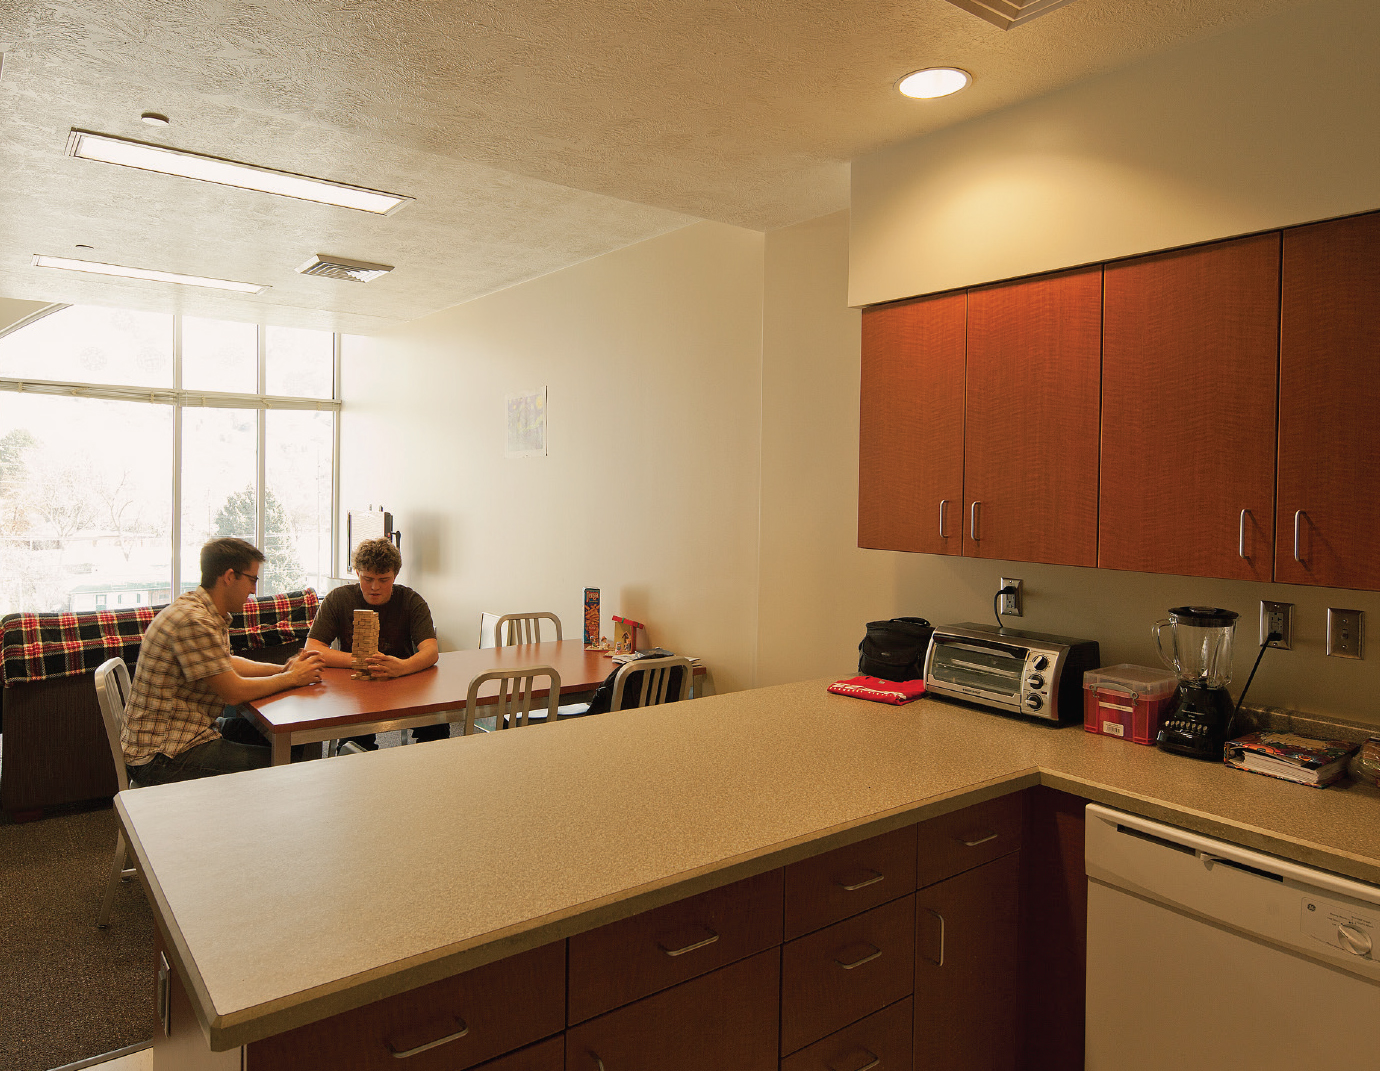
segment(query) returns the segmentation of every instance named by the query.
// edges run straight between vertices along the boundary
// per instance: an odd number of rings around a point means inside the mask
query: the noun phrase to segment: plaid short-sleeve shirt
[[[191,747],[220,738],[213,725],[225,704],[205,680],[230,668],[229,617],[218,612],[207,591],[200,587],[177,598],[154,618],[143,637],[126,712],[126,719],[121,741],[127,765],[144,765],[158,752],[172,758]]]

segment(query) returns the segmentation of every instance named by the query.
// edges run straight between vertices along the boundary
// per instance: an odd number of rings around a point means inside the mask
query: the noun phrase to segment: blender
[[[1166,666],[1175,670],[1180,678],[1180,699],[1164,724],[1156,740],[1163,750],[1221,762],[1235,707],[1226,686],[1231,680],[1232,641],[1239,614],[1233,611],[1214,607],[1183,606],[1169,609],[1169,619],[1158,622],[1152,630],[1160,656]],[[1165,628],[1169,630],[1172,654],[1165,649]]]

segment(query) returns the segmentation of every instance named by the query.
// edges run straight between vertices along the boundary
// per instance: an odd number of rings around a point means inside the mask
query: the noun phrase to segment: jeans
[[[268,747],[251,745],[219,738],[193,747],[172,758],[158,753],[144,765],[127,767],[130,777],[139,787],[176,782],[221,774],[268,767],[271,763],[271,752]]]

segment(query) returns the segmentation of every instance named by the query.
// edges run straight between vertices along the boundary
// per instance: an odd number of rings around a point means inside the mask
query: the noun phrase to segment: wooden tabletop
[[[554,641],[550,642],[441,653],[434,667],[408,676],[385,680],[354,680],[348,668],[326,668],[321,683],[294,689],[249,702],[258,713],[261,728],[276,734],[303,729],[367,723],[385,716],[403,717],[457,709],[465,705],[470,682],[475,676],[488,671],[544,664],[553,666],[560,675],[562,693],[589,691],[597,687],[617,666],[604,652],[587,652],[580,641]],[[494,702],[497,690],[494,682],[488,682],[480,693],[481,702]],[[534,696],[547,696],[547,689],[534,690]]]

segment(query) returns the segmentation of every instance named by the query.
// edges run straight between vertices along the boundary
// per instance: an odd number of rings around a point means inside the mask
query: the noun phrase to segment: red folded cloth
[[[896,705],[906,704],[922,696],[925,691],[925,683],[920,679],[901,682],[896,682],[869,676],[859,676],[840,680],[829,686],[827,690],[832,693]]]

